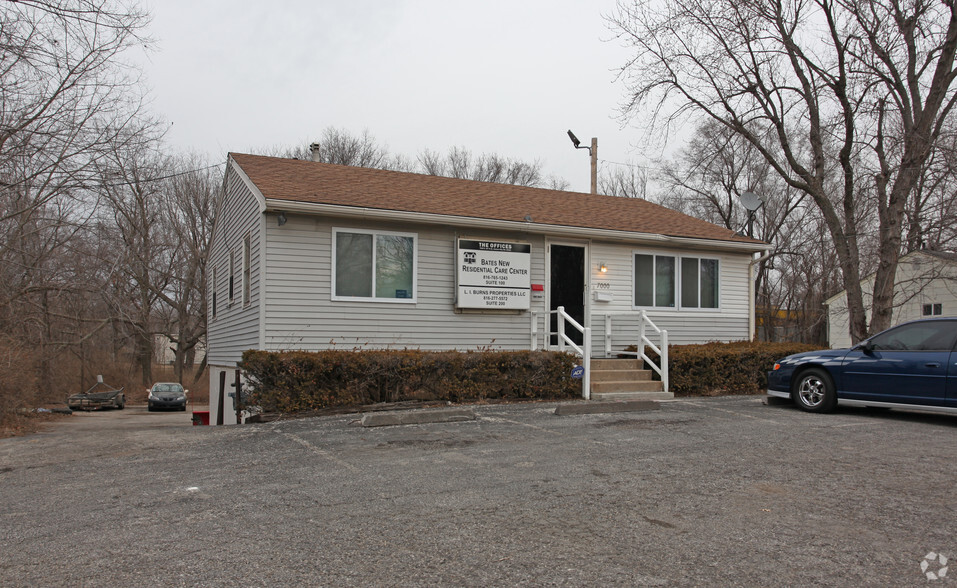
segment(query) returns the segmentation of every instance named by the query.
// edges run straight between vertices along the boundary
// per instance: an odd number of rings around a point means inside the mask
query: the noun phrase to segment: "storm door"
[[[586,288],[585,279],[585,246],[558,245],[551,244],[549,254],[549,298],[550,310],[555,310],[562,305],[566,312],[584,327],[585,299]],[[577,344],[582,344],[582,335],[577,329],[566,324],[566,334]],[[557,333],[557,315],[552,313],[550,321],[550,332]],[[557,335],[552,335],[551,345],[558,345]]]

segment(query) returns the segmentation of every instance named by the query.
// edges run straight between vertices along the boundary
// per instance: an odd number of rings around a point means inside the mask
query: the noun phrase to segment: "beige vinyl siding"
[[[528,349],[531,313],[510,311],[456,312],[454,307],[455,285],[455,236],[476,236],[447,227],[396,225],[288,214],[288,223],[281,227],[267,219],[266,262],[270,270],[267,291],[265,349],[308,349],[411,348],[428,350],[449,349],[469,350],[483,348]],[[389,231],[416,234],[418,252],[415,303],[396,301],[352,301],[331,299],[332,267],[332,228]],[[532,282],[544,283],[542,255],[543,239],[511,234],[483,233],[480,238],[532,242]]]
[[[227,173],[226,196],[215,222],[213,241],[210,250],[210,269],[207,274],[213,276],[212,267],[216,268],[216,284],[207,285],[210,289],[215,287],[217,292],[217,316],[212,318],[211,309],[208,318],[209,365],[231,366],[240,360],[243,351],[259,347],[260,262],[260,238],[261,214],[258,200],[234,171],[230,169]],[[248,235],[249,239],[250,289],[249,304],[243,305],[243,277],[242,273],[243,241]],[[229,301],[230,253],[234,262],[234,297]]]
[[[625,244],[596,242],[591,245],[590,290],[591,327],[595,336],[595,355],[605,355],[604,338],[606,314],[612,313],[611,321],[613,330],[612,353],[623,350],[626,346],[636,344],[633,334],[637,332],[637,320],[616,314],[637,312],[633,302],[634,276],[634,257],[636,253],[675,256],[679,262],[682,257],[717,259],[719,263],[719,305],[718,309],[680,308],[645,308],[650,319],[660,328],[668,331],[669,342],[676,345],[720,341],[744,340],[749,338],[748,265],[751,257],[746,254],[730,254],[705,250],[687,250],[640,247]],[[614,300],[607,302],[595,301],[595,292],[609,293]],[[607,273],[601,274],[598,266],[604,262],[608,269]],[[608,283],[608,288],[599,288],[601,282]],[[680,301],[680,287],[676,291],[676,299]]]
[[[280,228],[271,215],[267,217],[266,262],[270,270],[266,296],[264,347],[271,350],[296,349],[412,348],[429,350],[446,349],[528,349],[533,310],[538,313],[539,341],[544,342],[546,300],[532,300],[531,311],[456,311],[454,306],[455,284],[455,240],[462,237],[530,242],[532,246],[531,283],[545,284],[545,239],[541,236],[463,231],[448,227],[395,225],[287,214],[288,222]],[[364,301],[331,300],[332,234],[333,228],[390,231],[417,235],[418,269],[416,280],[416,302]],[[748,338],[748,255],[720,254],[698,250],[685,255],[718,259],[720,264],[720,309],[649,309],[649,315],[662,328],[668,329],[672,344],[697,343],[714,340],[736,340]],[[632,312],[632,257],[636,249],[632,245],[615,243],[589,243],[589,321],[595,333],[596,355],[603,354],[604,312]],[[607,281],[614,300],[607,303],[594,300],[598,282]],[[612,351],[625,348],[628,338],[616,333]],[[615,316],[618,325],[630,324],[634,333],[634,322]],[[603,262],[610,268],[607,274],[600,274],[597,266]],[[681,256],[681,251],[663,248],[659,252]]]

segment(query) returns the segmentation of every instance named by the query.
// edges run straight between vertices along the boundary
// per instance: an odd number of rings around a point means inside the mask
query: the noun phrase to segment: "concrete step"
[[[629,392],[654,392],[661,391],[663,388],[661,381],[646,381],[593,381],[591,384],[591,390],[592,394],[599,393]]]
[[[607,370],[641,370],[643,367],[642,363],[637,359],[591,359],[591,367],[592,371]]]
[[[649,381],[653,378],[651,370],[619,369],[614,369],[596,370],[593,368],[591,382],[618,381]]]
[[[644,392],[592,392],[591,399],[596,401],[621,400],[669,400],[674,398],[672,393],[660,391],[648,391]]]

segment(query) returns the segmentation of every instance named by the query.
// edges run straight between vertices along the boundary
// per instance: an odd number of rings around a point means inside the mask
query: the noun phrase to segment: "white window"
[[[333,288],[332,299],[337,300],[353,300],[415,302],[417,274],[417,236],[413,234],[361,230],[357,229],[333,229]]]
[[[719,305],[719,263],[716,259],[635,253],[634,258],[634,307],[682,308],[687,309],[716,309]]]
[[[212,269],[212,277],[211,298],[211,302],[212,318],[216,318],[217,314],[217,285],[216,278],[217,274],[215,266]]]
[[[250,304],[251,275],[250,260],[250,235],[247,234],[243,240],[242,263],[242,298],[244,306]]]
[[[234,300],[235,255],[233,251],[230,251],[229,256],[229,264],[228,287],[228,301],[231,305]]]
[[[688,257],[682,257],[681,262],[681,298],[680,303],[682,308],[718,308],[719,274],[719,267],[718,260]]]
[[[675,308],[676,277],[675,272],[676,257],[671,256],[644,254],[635,254],[634,259],[634,276],[635,280],[634,291],[634,306]]]
[[[934,303],[930,304],[922,304],[922,316],[933,316],[942,315],[942,303]]]

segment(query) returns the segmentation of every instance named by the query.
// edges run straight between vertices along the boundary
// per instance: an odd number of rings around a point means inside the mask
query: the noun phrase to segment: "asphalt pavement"
[[[756,396],[663,401],[656,410],[555,415],[558,403],[462,407],[475,418],[390,426],[362,426],[362,415],[344,415],[227,427],[191,426],[189,413],[147,413],[144,408],[74,415],[41,434],[0,441],[0,586],[794,586],[943,586],[956,581],[942,562],[957,553],[954,451],[957,417],[875,410],[843,410],[831,415],[810,415],[789,406],[765,406]]]

